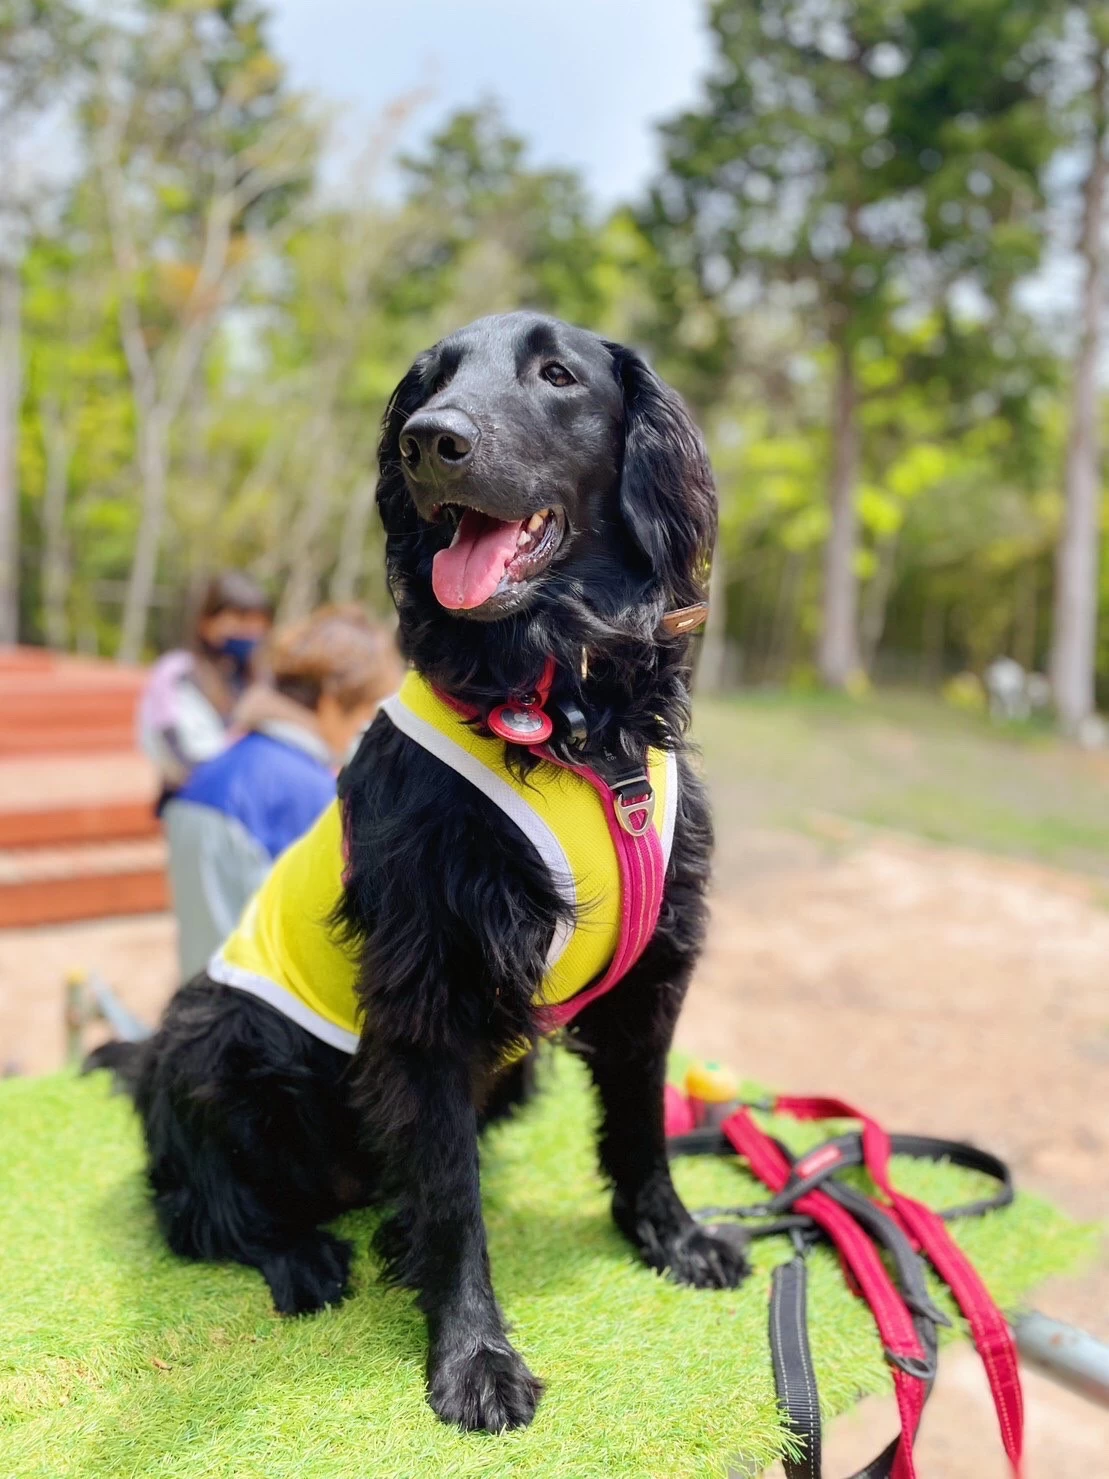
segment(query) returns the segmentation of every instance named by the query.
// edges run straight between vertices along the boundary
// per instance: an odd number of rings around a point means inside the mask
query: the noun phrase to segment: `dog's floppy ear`
[[[428,352],[419,356],[393,391],[384,415],[378,448],[379,476],[376,493],[378,509],[386,534],[390,536],[416,532],[419,528],[419,520],[403,479],[399,442],[404,424],[427,398],[433,355]]]
[[[623,521],[659,583],[667,606],[688,607],[705,599],[717,523],[717,499],[711,469],[701,435],[679,395],[663,382],[638,353],[624,346],[608,342],[615,373],[624,393],[625,437],[619,499]]]

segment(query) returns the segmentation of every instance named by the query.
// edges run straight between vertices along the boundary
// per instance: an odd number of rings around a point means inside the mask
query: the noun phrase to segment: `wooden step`
[[[135,713],[146,676],[143,670],[96,660],[75,658],[31,649],[0,649],[0,757],[75,754],[134,748]]]
[[[132,722],[109,722],[76,726],[72,723],[46,726],[37,725],[24,728],[0,729],[0,758],[28,757],[49,754],[60,756],[78,756],[90,752],[102,753],[122,750],[134,741],[134,726]]]
[[[0,928],[16,928],[162,911],[170,906],[163,841],[159,839],[57,848],[11,849],[0,853]]]
[[[86,842],[96,843],[157,837],[160,829],[151,802],[131,801],[75,803],[67,806],[55,806],[21,810],[0,811],[0,849],[28,849],[69,845]]]
[[[135,750],[135,713],[145,676],[141,669],[23,648],[0,648],[0,928],[16,928],[163,911],[169,902],[164,845],[152,810],[158,783],[151,764]]]

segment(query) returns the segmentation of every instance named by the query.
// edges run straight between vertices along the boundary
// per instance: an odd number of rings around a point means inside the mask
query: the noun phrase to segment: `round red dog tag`
[[[488,727],[494,735],[510,743],[529,746],[545,743],[553,734],[553,722],[541,707],[506,703],[492,710],[488,719]]]

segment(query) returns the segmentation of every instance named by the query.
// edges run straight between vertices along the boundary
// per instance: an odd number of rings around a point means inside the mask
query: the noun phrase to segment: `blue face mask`
[[[246,637],[232,637],[226,639],[217,649],[221,655],[228,657],[233,661],[239,673],[245,673],[249,666],[254,652],[258,645],[258,639]]]

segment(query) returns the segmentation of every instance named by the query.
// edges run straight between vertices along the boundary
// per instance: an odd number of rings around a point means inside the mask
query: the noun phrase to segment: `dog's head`
[[[635,352],[549,317],[523,312],[482,319],[453,334],[419,357],[394,392],[386,414],[380,448],[379,507],[387,536],[387,572],[404,628],[441,620],[510,625],[542,646],[575,611],[623,630],[653,631],[664,610],[702,600],[716,521],[715,491],[701,438],[681,400]]]

